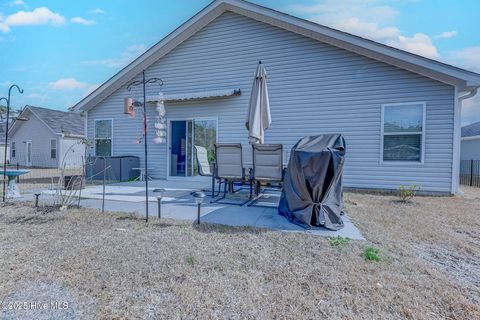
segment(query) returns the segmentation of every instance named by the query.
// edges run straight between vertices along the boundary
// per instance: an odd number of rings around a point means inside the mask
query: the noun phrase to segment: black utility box
[[[111,181],[128,181],[139,176],[139,170],[133,170],[133,168],[140,168],[140,161],[139,157],[133,156],[117,156],[105,157],[93,156],[88,158],[86,166],[86,172],[87,180],[102,180],[104,176],[104,170],[106,180]]]
[[[85,187],[85,182],[82,175],[70,175],[64,177],[64,184],[65,190],[77,190],[84,189]]]

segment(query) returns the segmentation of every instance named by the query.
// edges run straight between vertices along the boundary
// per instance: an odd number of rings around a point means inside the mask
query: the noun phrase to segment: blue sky
[[[26,92],[22,95],[14,94],[11,105],[17,109],[29,104],[63,110],[77,102],[89,92],[208,4],[210,0],[178,0],[174,1],[122,0],[95,1],[91,0],[74,1],[46,0],[0,0],[0,96],[6,95],[10,83],[18,83]],[[253,0],[253,2],[409,51],[475,71],[480,73],[480,1],[474,0],[452,1],[448,0]],[[480,121],[480,97],[464,102],[463,124]]]

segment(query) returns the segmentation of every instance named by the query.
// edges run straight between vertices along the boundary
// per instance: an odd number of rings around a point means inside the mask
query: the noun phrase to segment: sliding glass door
[[[170,121],[169,159],[170,159],[169,174],[172,177],[190,177],[198,175],[198,169],[194,146],[196,145],[204,147],[207,149],[208,158],[211,164],[215,158],[214,153],[214,146],[217,136],[217,119],[190,119],[188,120],[174,120]]]

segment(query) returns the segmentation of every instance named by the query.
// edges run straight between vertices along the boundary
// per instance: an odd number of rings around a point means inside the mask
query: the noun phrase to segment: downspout
[[[454,118],[454,146],[453,150],[452,179],[452,194],[455,194],[461,192],[459,187],[460,167],[460,163],[461,135],[461,114],[462,104],[463,100],[470,98],[476,95],[478,91],[478,87],[471,90],[466,94],[462,96],[459,96],[458,88],[455,88],[455,97],[456,99],[455,104],[456,106]]]

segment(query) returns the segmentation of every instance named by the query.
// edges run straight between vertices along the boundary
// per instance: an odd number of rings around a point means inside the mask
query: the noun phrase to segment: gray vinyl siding
[[[259,59],[265,64],[269,76],[268,81],[272,118],[271,128],[266,132],[266,143],[282,143],[287,151],[303,136],[325,133],[343,133],[347,143],[347,156],[344,177],[344,186],[360,188],[380,188],[395,189],[402,185],[418,184],[423,190],[451,192],[454,113],[454,91],[453,87],[390,65],[254,20],[232,13],[225,13],[146,70],[147,77],[161,77],[165,83],[161,90],[168,94],[230,88],[241,88],[241,96],[191,102],[166,104],[167,118],[172,119],[199,117],[218,117],[218,142],[243,142],[245,149],[244,158],[250,159],[250,148],[247,141],[247,132],[244,125],[254,72]],[[426,102],[426,144],[424,164],[380,164],[381,105],[400,102]],[[140,114],[134,121],[123,114],[123,100],[125,96],[141,97],[140,88],[129,93],[124,86],[88,112],[88,138],[93,139],[94,119],[113,119],[113,155],[137,155],[143,159],[143,146],[134,143],[135,138],[141,136]],[[153,177],[167,178],[167,145],[152,145],[155,108],[153,104],[148,108],[149,126],[149,167],[154,168]],[[154,84],[148,86],[148,95],[155,95],[161,89]]]
[[[16,157],[10,159],[10,162],[14,164],[18,163],[23,166],[27,165],[26,160],[26,141],[32,141],[32,166],[37,167],[58,168],[58,154],[56,159],[51,159],[50,148],[50,143],[51,139],[57,140],[57,153],[58,153],[59,141],[57,136],[42,122],[35,116],[30,113],[24,117],[28,117],[28,121],[19,122],[16,130],[14,131],[9,140],[10,144],[15,141],[16,147]]]

